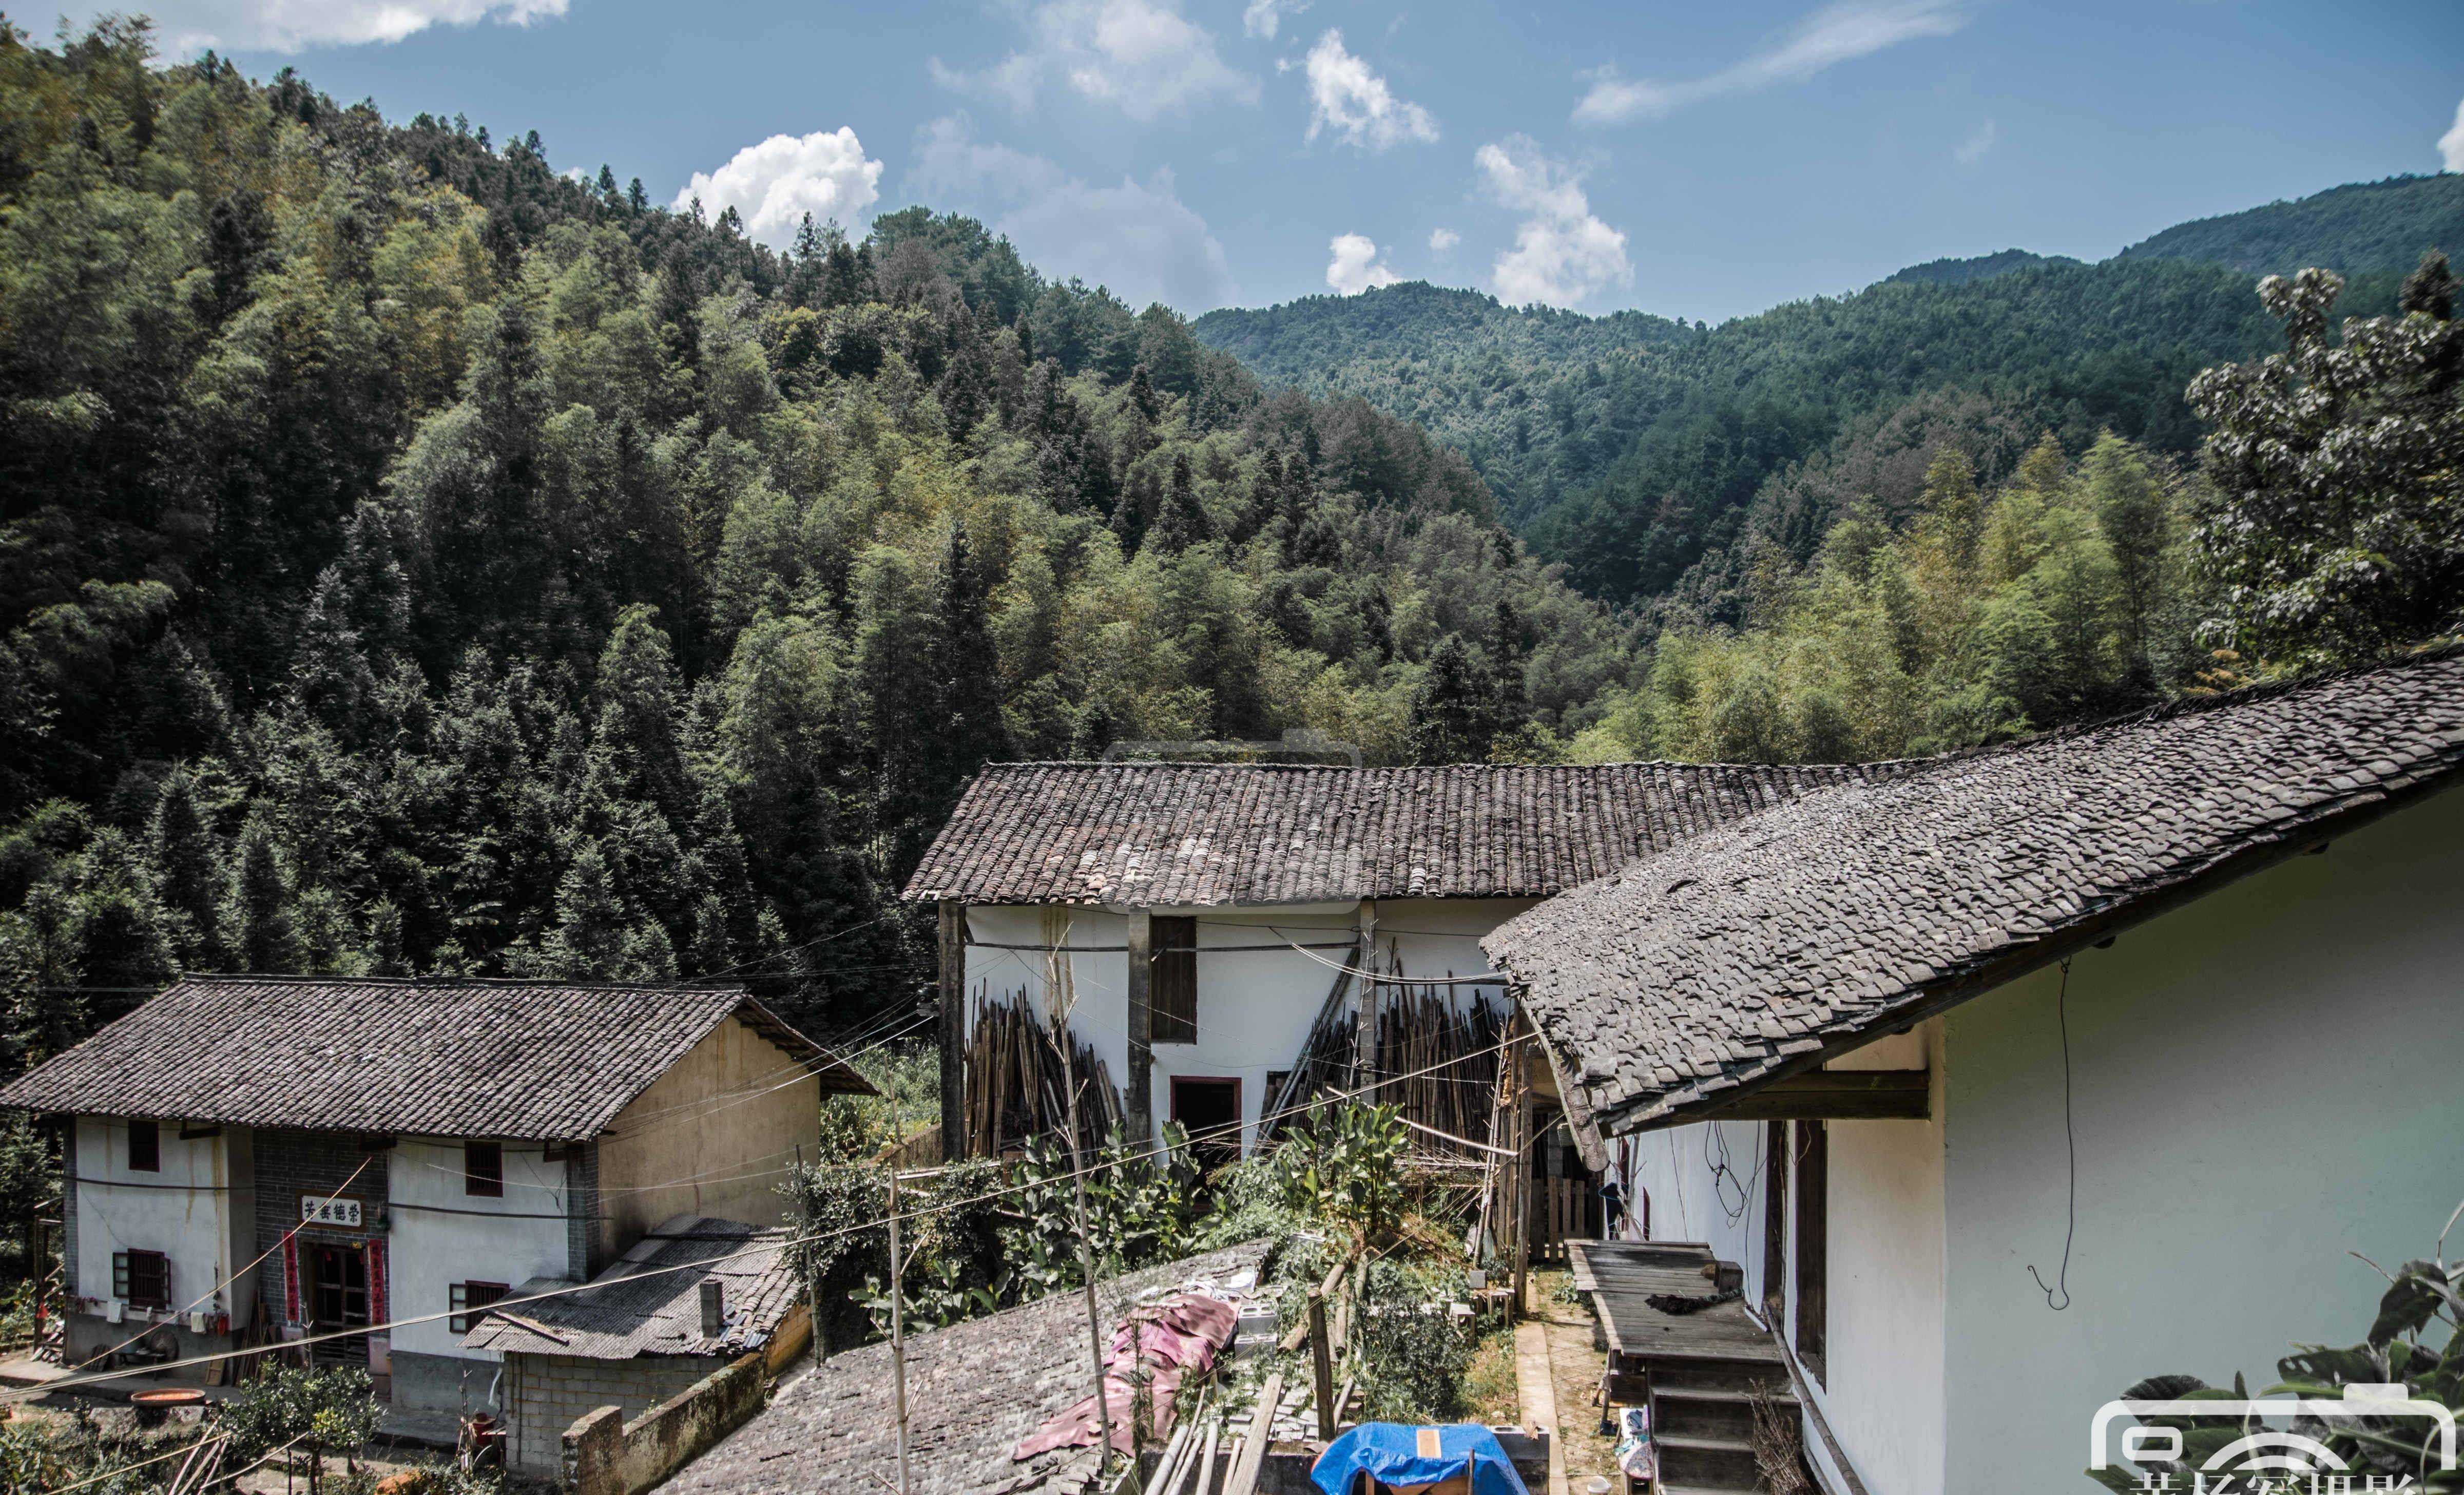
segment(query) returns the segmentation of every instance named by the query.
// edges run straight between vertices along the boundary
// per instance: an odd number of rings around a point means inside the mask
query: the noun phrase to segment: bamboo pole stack
[[[966,1052],[963,1110],[968,1156],[998,1156],[1038,1134],[1067,1143],[1069,1076],[1032,999],[1024,992],[995,1000],[979,990]],[[1080,1144],[1091,1151],[1122,1117],[1121,1100],[1102,1060],[1072,1033],[1067,1036],[1073,1053],[1069,1070],[1089,1080]]]

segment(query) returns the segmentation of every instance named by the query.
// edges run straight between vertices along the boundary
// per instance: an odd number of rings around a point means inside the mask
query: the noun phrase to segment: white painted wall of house
[[[1220,951],[1209,948],[1287,940],[1305,945],[1348,939],[1357,928],[1358,906],[1348,903],[1260,908],[1157,909],[1155,914],[1198,917],[1198,1043],[1153,1046],[1154,1116],[1169,1119],[1173,1077],[1240,1078],[1245,1144],[1254,1143],[1267,1072],[1290,1068],[1336,977],[1325,962],[1347,959],[1345,951]],[[1490,969],[1477,940],[1532,900],[1413,899],[1378,901],[1379,950],[1399,955],[1406,977],[1477,976]],[[1032,945],[1044,942],[1043,908],[979,906],[968,910],[973,945],[966,956],[970,1024],[979,993],[1005,1000],[1023,989],[1045,1001],[1045,958],[1034,951],[991,949],[989,944]],[[1117,949],[1073,955],[1068,959],[1076,996],[1073,1027],[1104,1061],[1116,1087],[1127,1083],[1127,956]],[[1121,947],[1126,941],[1127,917],[1094,909],[1067,908],[1067,945]],[[1479,988],[1502,1013],[1502,986]],[[1461,986],[1458,999],[1467,1006],[1477,989]]]
[[[76,1121],[75,1167],[77,1218],[77,1291],[99,1307],[114,1294],[113,1254],[133,1249],[163,1252],[170,1262],[172,1308],[181,1308],[213,1289],[253,1256],[253,1194],[245,1173],[234,1189],[227,1134],[182,1140],[176,1121],[159,1124],[159,1172],[136,1172],[127,1167],[128,1128],[121,1119],[81,1115]],[[223,1311],[244,1324],[251,1305],[252,1273],[246,1282],[222,1286],[200,1311]],[[143,1322],[144,1314],[132,1312],[132,1322]]]
[[[502,1198],[467,1195],[461,1139],[405,1137],[398,1139],[388,1169],[390,1314],[397,1319],[445,1312],[451,1306],[451,1284],[480,1280],[515,1286],[533,1277],[563,1277],[567,1268],[565,1164],[546,1162],[539,1143],[504,1143]],[[446,1318],[396,1328],[391,1336],[392,1351],[497,1361],[497,1352],[464,1349]]]
[[[2071,1175],[2064,1136],[2058,970],[2042,971],[1968,1003],[1920,1033],[1934,1070],[1934,1121],[1832,1124],[1828,1373],[1815,1399],[1872,1495],[1931,1495],[1944,1490],[2078,1490],[2094,1409],[2144,1375],[2173,1371],[2266,1386],[2293,1341],[2349,1345],[2365,1332],[2385,1283],[2348,1253],[2390,1263],[2424,1253],[2464,1191],[2464,1098],[2440,1034],[2453,1032],[2464,950],[2464,792],[2453,792],[2164,916],[2073,962],[2067,1004],[2079,1193],[2066,1310],[2055,1312],[2027,1272],[2059,1275]],[[1687,1168],[1638,1175],[1691,1198],[1709,1184],[1695,1126],[1635,1140],[1641,1159],[1675,1150]],[[1749,1218],[1710,1238],[1759,1282],[1760,1190]],[[1912,1057],[1879,1045],[1831,1067],[1895,1066]]]

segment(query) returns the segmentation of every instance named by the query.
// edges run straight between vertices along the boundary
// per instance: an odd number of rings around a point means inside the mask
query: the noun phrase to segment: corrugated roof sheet
[[[0,1090],[0,1105],[46,1110],[313,1130],[572,1141],[596,1136],[633,1099],[732,1014],[821,1073],[824,1089],[870,1089],[859,1076],[737,987],[648,987],[521,982],[213,977],[186,979]]]
[[[1501,924],[1483,945],[1512,976],[1567,1077],[1570,1105],[1614,1130],[1696,1112],[2042,963],[2142,906],[2210,874],[2224,876],[2402,796],[2451,784],[2464,769],[2464,654],[2448,652],[2288,688],[2245,693],[1936,763],[1914,774],[1815,795],[1675,847]]]
[[[973,781],[906,888],[906,898],[988,904],[1102,904],[1158,907],[1285,904],[1370,898],[1547,897],[1610,872],[1633,859],[1819,788],[1903,772],[1905,765],[1795,766],[1636,763],[1583,766],[1473,765],[1365,769],[1287,765],[1073,763],[993,764]]]
[[[467,1349],[612,1359],[649,1355],[737,1356],[766,1346],[795,1303],[800,1288],[784,1259],[785,1230],[714,1218],[681,1215],[664,1222],[596,1277],[588,1289],[492,1313],[473,1328],[461,1341]],[[702,1334],[700,1283],[712,1277],[722,1282],[725,1329],[715,1339]],[[534,1279],[509,1295],[517,1298],[572,1286],[561,1279]]]

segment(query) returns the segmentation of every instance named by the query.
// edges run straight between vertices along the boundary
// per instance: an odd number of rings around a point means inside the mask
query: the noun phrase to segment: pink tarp
[[[1160,1439],[1170,1432],[1175,1396],[1188,1373],[1203,1374],[1231,1338],[1238,1313],[1232,1305],[1202,1293],[1184,1292],[1153,1306],[1137,1308],[1115,1330],[1106,1355],[1105,1399],[1111,1420],[1111,1445],[1123,1453],[1131,1452],[1133,1374],[1143,1369],[1148,1378],[1152,1436]],[[1090,1395],[1050,1419],[1019,1444],[1012,1457],[1020,1462],[1059,1447],[1094,1445],[1098,1439],[1095,1398]]]

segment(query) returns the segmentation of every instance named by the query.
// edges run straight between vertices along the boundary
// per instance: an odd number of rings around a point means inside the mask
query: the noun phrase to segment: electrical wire
[[[2071,1256],[2076,1225],[2077,1171],[2070,1047],[2067,1036],[2066,999],[2071,958],[2061,960],[2057,1007],[2062,1060],[2064,1125],[2068,1174],[2065,1240],[2056,1284],[2049,1287],[2033,1263],[2028,1265],[2028,1272],[2045,1297],[2049,1308],[2057,1312],[2066,1310],[2073,1302],[2067,1288],[2067,1267]],[[2057,1289],[2062,1300],[2058,1305],[2054,1302]]]
[[[471,1309],[447,1309],[295,1339],[255,1349],[214,1352],[163,1363],[65,1377],[33,1387],[0,1389],[0,1405],[137,1375],[148,1375],[246,1356],[288,1352],[333,1340],[352,1339],[470,1314]],[[1167,1154],[1171,1148],[1158,1144],[1032,1181],[1005,1185],[964,1198],[940,1201],[898,1214],[902,1221],[950,1212]],[[889,1223],[888,1216],[806,1236],[795,1236],[702,1260],[632,1271],[624,1280],[628,1283],[687,1271],[706,1272],[718,1264],[881,1228]],[[1485,1048],[1444,1059],[1422,1069],[1375,1080],[1350,1094],[1354,1099],[1383,1088],[1531,1041],[1529,1035],[1516,1035]],[[487,1306],[492,1312],[592,1291],[608,1285],[593,1281],[500,1299]],[[1274,1111],[1272,1119],[1308,1110],[1317,1101]]]

